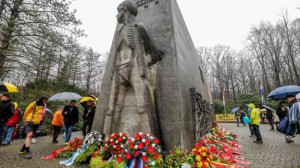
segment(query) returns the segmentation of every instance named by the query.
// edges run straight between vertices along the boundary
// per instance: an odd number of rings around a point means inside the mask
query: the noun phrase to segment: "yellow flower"
[[[195,159],[197,160],[195,161],[200,161],[201,159],[202,158],[198,155],[196,155]]]
[[[203,163],[205,164],[205,166],[209,167],[209,163],[207,162]]]
[[[203,163],[202,162],[198,162],[198,166],[199,168],[203,167]]]

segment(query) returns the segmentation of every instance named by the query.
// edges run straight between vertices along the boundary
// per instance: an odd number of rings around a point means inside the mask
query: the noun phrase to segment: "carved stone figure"
[[[117,19],[120,25],[116,31],[115,44],[116,51],[113,66],[112,84],[108,106],[105,118],[104,129],[104,133],[110,133],[118,131],[124,131],[124,126],[120,120],[124,113],[123,109],[124,99],[127,91],[131,88],[133,89],[135,97],[135,102],[131,102],[130,106],[136,106],[136,112],[139,117],[131,119],[131,122],[138,122],[137,125],[141,131],[149,133],[158,133],[158,129],[157,116],[154,103],[153,90],[150,85],[149,67],[157,62],[160,58],[159,52],[157,50],[154,46],[150,37],[145,27],[137,21],[136,17],[138,12],[138,6],[131,0],[125,0],[117,8],[118,12]]]

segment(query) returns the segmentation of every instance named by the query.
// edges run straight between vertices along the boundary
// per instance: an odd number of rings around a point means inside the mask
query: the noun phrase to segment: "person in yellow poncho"
[[[250,118],[250,124],[254,125],[253,126],[253,128],[256,138],[258,139],[252,143],[262,144],[263,143],[259,128],[260,124],[260,113],[259,109],[255,108],[255,106],[252,102],[250,105],[249,103],[249,108],[251,109]]]
[[[23,120],[25,124],[25,128],[26,138],[23,146],[20,152],[20,154],[25,154],[24,157],[25,159],[29,159],[33,156],[32,155],[29,150],[30,146],[30,143],[34,133],[36,132],[40,124],[43,111],[45,109],[48,98],[44,96],[37,101],[32,102],[26,109],[23,116]]]

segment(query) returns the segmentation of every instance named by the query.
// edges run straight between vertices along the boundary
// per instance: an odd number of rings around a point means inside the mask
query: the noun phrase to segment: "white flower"
[[[135,142],[135,139],[133,138],[131,138],[132,142]]]
[[[138,149],[138,145],[135,145],[134,148],[137,149]]]
[[[122,133],[119,133],[119,136],[122,136]]]
[[[113,142],[115,140],[111,139],[110,141]]]
[[[153,140],[155,138],[152,136],[150,136],[150,139]]]
[[[158,153],[161,153],[161,149],[158,149]]]
[[[139,135],[142,135],[144,133],[140,132]]]
[[[116,148],[116,145],[113,145],[113,148]]]
[[[117,144],[120,142],[117,140],[114,142]]]
[[[123,140],[125,140],[125,137],[123,137]]]
[[[150,134],[146,134],[148,138],[150,135]]]
[[[144,139],[142,139],[142,141],[144,144],[146,140]]]
[[[143,156],[148,155],[144,152],[142,152],[142,154]]]
[[[151,166],[155,166],[155,162],[153,161],[151,162],[150,163]]]
[[[125,149],[125,153],[129,152],[128,151],[128,149]]]
[[[124,145],[121,145],[121,148],[124,148]]]
[[[153,143],[152,146],[153,147],[155,147],[157,145]]]

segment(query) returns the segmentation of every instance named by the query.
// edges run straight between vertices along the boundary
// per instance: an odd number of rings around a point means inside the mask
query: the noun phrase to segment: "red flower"
[[[115,133],[113,136],[114,140],[115,139],[118,137],[118,133]]]
[[[139,149],[141,149],[145,146],[144,145],[143,143],[139,143],[138,146]]]
[[[159,155],[157,154],[159,153],[155,153],[153,156],[154,159],[157,159]]]
[[[126,133],[122,133],[122,136],[125,137],[126,135]]]
[[[154,141],[154,143],[158,144],[160,142],[158,138],[155,138]]]
[[[134,154],[135,157],[139,156],[139,152],[137,151],[135,151]]]
[[[138,142],[141,138],[139,134],[135,134],[135,138]]]
[[[120,153],[121,153],[122,155],[126,152],[122,149]]]
[[[132,150],[134,148],[134,144],[131,143],[129,146],[129,149]]]
[[[121,148],[121,146],[119,145],[118,146],[117,144],[116,149],[118,152]]]
[[[150,140],[146,140],[145,143],[146,146],[149,146],[151,142]]]
[[[120,136],[118,139],[119,142],[122,142],[123,140],[122,136],[121,138]]]
[[[142,159],[145,163],[148,159],[148,158],[145,154],[143,157],[142,155]]]
[[[148,153],[151,154],[154,152],[154,149],[151,145],[148,149]]]
[[[92,156],[92,158],[95,158],[95,153],[93,153]]]
[[[127,160],[130,160],[132,156],[130,153],[127,153],[125,157]]]
[[[148,168],[148,166],[144,165],[143,168]]]
[[[122,161],[122,157],[118,156],[117,160],[120,164]]]
[[[144,132],[141,136],[144,138],[145,136],[146,138],[146,134]]]

